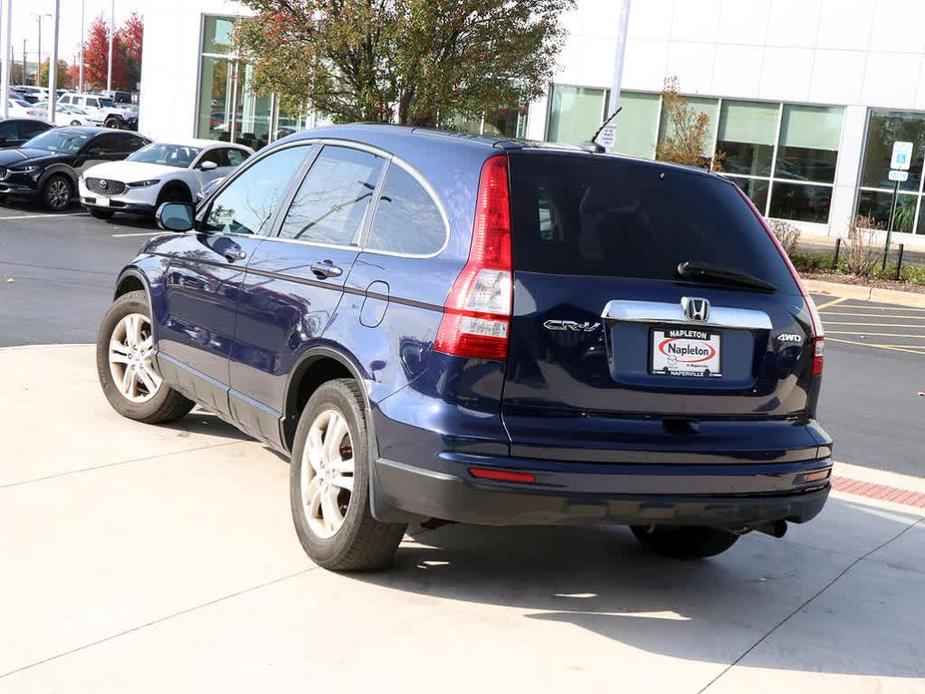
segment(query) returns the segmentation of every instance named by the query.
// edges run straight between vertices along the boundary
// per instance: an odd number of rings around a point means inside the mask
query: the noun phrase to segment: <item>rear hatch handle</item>
[[[685,313],[684,306],[691,297],[684,297],[681,302],[676,303],[624,300],[611,300],[604,307],[601,316],[604,320],[610,320],[647,323],[663,323],[684,325],[689,327],[694,326],[754,330],[771,330],[773,326],[770,316],[762,310],[717,306],[710,306],[707,321],[691,321]]]

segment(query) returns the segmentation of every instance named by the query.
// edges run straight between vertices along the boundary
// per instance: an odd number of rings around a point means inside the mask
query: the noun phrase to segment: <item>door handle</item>
[[[309,266],[313,273],[321,279],[336,277],[342,275],[343,271],[341,268],[333,264],[332,260],[325,260],[320,262],[313,263]]]
[[[229,248],[223,251],[222,254],[225,258],[227,260],[232,263],[246,258],[246,253],[238,247],[232,247],[234,248]]]

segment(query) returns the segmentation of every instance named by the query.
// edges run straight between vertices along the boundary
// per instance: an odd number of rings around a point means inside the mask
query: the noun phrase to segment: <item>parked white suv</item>
[[[206,140],[191,140],[187,142],[152,143],[136,151],[124,160],[100,164],[87,169],[79,180],[80,203],[96,218],[109,219],[117,212],[145,215],[154,214],[162,202],[194,202],[203,185],[214,179],[226,176],[237,166],[253,154],[253,150],[242,145]]]
[[[123,107],[116,105],[111,98],[92,94],[66,93],[58,99],[58,104],[76,106],[87,112],[93,120],[104,123],[104,127],[133,129],[137,129],[138,115],[137,109],[133,106]]]

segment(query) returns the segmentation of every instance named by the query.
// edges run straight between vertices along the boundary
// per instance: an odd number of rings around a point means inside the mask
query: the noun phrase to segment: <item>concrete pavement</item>
[[[288,512],[287,462],[207,414],[195,412],[173,427],[153,427],[126,421],[111,411],[96,386],[91,346],[0,349],[0,422],[0,616],[0,692],[215,692],[290,691],[304,685],[316,691],[469,692],[561,691],[587,685],[595,691],[660,692],[925,692],[925,644],[920,637],[925,610],[925,510],[836,493],[815,523],[793,527],[782,541],[751,533],[721,558],[683,563],[652,556],[623,528],[411,528],[391,572],[339,576],[314,567],[300,550]],[[845,466],[838,474],[922,491],[922,479]]]

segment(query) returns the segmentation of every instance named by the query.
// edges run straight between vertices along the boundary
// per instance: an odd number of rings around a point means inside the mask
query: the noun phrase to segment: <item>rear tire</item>
[[[309,399],[302,413],[295,435],[290,468],[290,496],[292,516],[298,537],[308,556],[321,567],[337,571],[356,571],[380,568],[390,563],[405,531],[405,523],[381,523],[373,517],[370,506],[369,467],[365,397],[356,382],[350,379],[337,379],[322,384]]]
[[[644,545],[652,548],[660,555],[681,559],[694,559],[715,556],[727,550],[735,544],[740,536],[725,530],[701,526],[629,526],[637,539]]]
[[[88,208],[90,215],[96,219],[107,220],[111,219],[115,215],[114,211],[110,210],[104,210],[96,208]]]
[[[117,298],[103,318],[98,333],[96,347],[96,359],[99,382],[109,403],[118,413],[127,418],[151,424],[175,421],[190,411],[195,404],[162,381],[153,362],[153,341],[151,333],[151,315],[145,291],[130,291]]]

